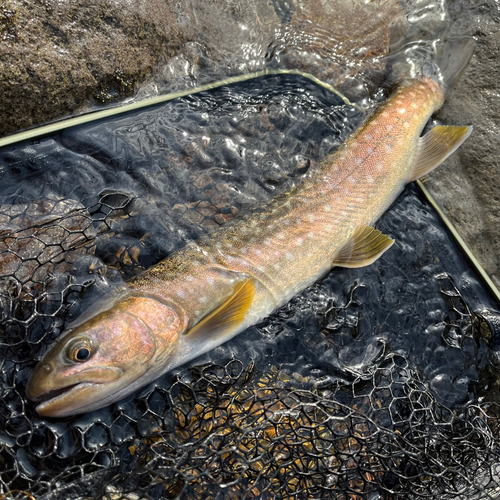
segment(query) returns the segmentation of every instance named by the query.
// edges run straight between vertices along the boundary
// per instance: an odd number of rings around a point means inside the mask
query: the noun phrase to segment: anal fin
[[[387,250],[391,247],[394,242],[391,238],[372,227],[365,225],[357,228],[352,240],[343,248],[335,258],[333,262],[333,266],[349,268],[357,268],[367,266],[374,262]]]
[[[424,136],[420,138],[412,173],[409,182],[413,181],[425,175],[441,164],[450,155],[468,138],[472,131],[473,127],[469,126],[458,127],[452,126],[436,126]]]
[[[205,337],[208,339],[228,334],[235,330],[243,321],[254,300],[255,294],[255,283],[251,277],[236,285],[232,295],[223,303],[207,315],[192,328],[184,334],[190,337],[197,336]]]

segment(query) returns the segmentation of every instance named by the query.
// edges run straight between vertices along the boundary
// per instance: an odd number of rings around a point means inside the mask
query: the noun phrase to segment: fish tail
[[[436,82],[445,94],[467,67],[475,47],[475,41],[472,37],[462,36],[433,42],[433,43],[421,41],[407,45],[391,56],[389,60],[390,74],[389,83],[395,83],[410,79],[431,79]]]

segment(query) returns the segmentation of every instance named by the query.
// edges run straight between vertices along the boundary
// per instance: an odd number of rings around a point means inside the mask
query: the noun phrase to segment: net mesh
[[[286,189],[348,133],[337,125],[348,113],[337,100],[328,101],[318,89],[289,93],[287,105],[299,103],[308,112],[290,119],[283,104],[283,81],[272,91],[266,82],[258,90],[245,88],[245,100],[256,107],[256,114],[241,106],[241,89],[216,91],[103,125],[94,125],[3,153],[2,166],[17,182],[4,189],[0,211],[0,301],[2,312],[0,347],[0,499],[100,499],[113,500],[215,498],[330,498],[355,500],[441,498],[495,498],[500,493],[497,347],[498,319],[493,303],[415,187],[408,188],[377,226],[400,242],[391,253],[367,269],[337,269],[267,319],[230,342],[167,375],[126,400],[89,414],[57,420],[39,418],[25,395],[25,384],[42,351],[82,309],[116,284],[140,272],[174,247],[232,219],[249,205]],[[154,163],[155,146],[168,161],[169,207],[160,204],[166,192],[151,197],[151,178],[143,191],[119,179],[126,191],[106,179],[96,199],[94,182],[68,181],[61,173],[78,158],[103,164],[114,180],[125,172],[145,183],[141,162],[130,167],[134,152],[120,155],[123,130],[128,130],[127,142],[132,145],[137,121],[148,124],[146,137],[163,128],[168,136],[176,126],[178,143],[167,147],[161,136],[151,148]],[[246,171],[244,154],[277,137],[289,137],[282,156],[296,158],[292,172],[277,155],[274,164],[267,158]],[[226,157],[226,165],[233,163],[230,183],[209,161],[210,155]],[[44,181],[46,159],[59,184],[65,186],[65,196]],[[105,126],[114,139],[116,157],[96,140],[109,141],[101,127]],[[248,140],[235,162],[235,129]],[[338,134],[316,151],[313,147],[325,131]],[[208,116],[215,103],[228,102],[233,106]],[[51,194],[33,188],[33,182],[51,187]],[[157,214],[166,210],[168,216],[158,225]],[[210,134],[217,147],[211,151],[206,138]],[[305,82],[291,80],[298,89]]]

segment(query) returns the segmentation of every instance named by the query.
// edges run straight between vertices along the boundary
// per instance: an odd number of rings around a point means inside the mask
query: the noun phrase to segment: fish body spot
[[[403,107],[402,107],[398,109],[398,111],[401,115],[402,114],[406,113],[406,109]]]

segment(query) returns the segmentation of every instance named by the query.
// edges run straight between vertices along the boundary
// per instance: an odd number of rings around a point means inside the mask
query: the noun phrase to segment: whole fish
[[[60,417],[94,410],[125,397],[169,370],[219,345],[259,321],[336,266],[356,268],[371,264],[390,248],[394,241],[372,227],[407,184],[434,169],[470,135],[472,127],[437,126],[420,138],[422,132],[432,113],[442,106],[446,89],[464,68],[472,52],[472,42],[466,41],[446,47],[434,61],[425,61],[418,75],[402,81],[393,94],[335,153],[329,156],[302,184],[209,236],[191,243],[127,283],[125,289],[102,299],[81,316],[56,341],[36,368],[27,385],[27,397],[39,403],[35,410],[42,416]]]

